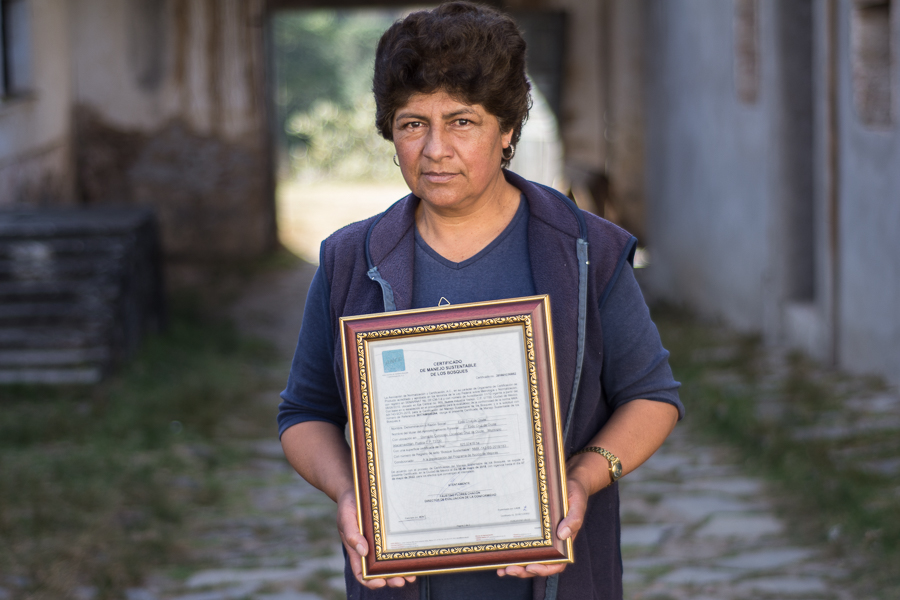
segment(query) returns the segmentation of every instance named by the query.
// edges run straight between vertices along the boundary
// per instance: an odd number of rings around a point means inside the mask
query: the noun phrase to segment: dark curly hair
[[[530,85],[526,77],[525,42],[513,19],[490,7],[462,1],[446,2],[433,10],[415,12],[396,22],[382,35],[377,48],[374,71],[373,88],[376,105],[376,125],[384,139],[392,141],[392,123],[395,112],[415,94],[442,91],[467,104],[479,104],[498,119],[501,131],[513,130],[512,144],[517,142],[531,106]]]

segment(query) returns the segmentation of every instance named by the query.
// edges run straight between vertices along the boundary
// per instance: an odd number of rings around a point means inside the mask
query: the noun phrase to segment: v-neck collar
[[[425,252],[438,263],[450,269],[458,270],[463,269],[479,261],[490,253],[507,239],[527,214],[527,201],[524,194],[520,194],[520,201],[515,214],[504,230],[499,233],[490,243],[474,255],[462,261],[458,262],[451,261],[440,254],[427,243],[416,228],[414,232],[416,245]]]

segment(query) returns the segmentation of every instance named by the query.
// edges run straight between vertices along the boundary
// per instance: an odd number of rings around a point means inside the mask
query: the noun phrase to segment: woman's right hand
[[[368,545],[366,540],[359,530],[357,518],[357,510],[354,489],[349,489],[339,496],[337,506],[337,523],[340,536],[348,555],[352,572],[358,581],[367,588],[376,589],[386,586],[395,587],[401,587],[407,583],[415,582],[415,576],[403,577],[395,577],[387,579],[381,578],[364,580],[362,576],[362,557],[368,554]]]

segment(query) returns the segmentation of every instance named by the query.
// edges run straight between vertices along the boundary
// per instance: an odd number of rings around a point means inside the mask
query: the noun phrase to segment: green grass
[[[897,433],[863,434],[836,440],[798,440],[794,435],[799,429],[812,426],[833,415],[838,423],[843,413],[837,411],[848,396],[875,392],[885,386],[878,380],[855,378],[821,369],[800,354],[791,354],[778,375],[766,361],[761,340],[755,336],[739,336],[719,327],[704,325],[685,312],[669,307],[656,307],[653,312],[677,380],[682,382],[681,396],[687,408],[687,422],[694,432],[730,443],[738,449],[747,467],[771,480],[780,497],[781,509],[796,535],[845,559],[851,567],[860,593],[887,598],[900,598],[900,490],[891,478],[868,473],[856,468],[854,462],[841,459],[848,451],[874,449],[896,457],[900,450]],[[778,407],[773,414],[758,409],[764,404]]]
[[[252,401],[274,356],[268,347],[242,339],[230,325],[203,316],[203,311],[187,304],[175,308],[167,332],[147,340],[137,358],[101,385],[75,387],[9,386],[0,388],[0,584],[19,598],[67,598],[80,585],[96,588],[100,598],[120,598],[124,589],[140,582],[150,569],[186,559],[183,524],[190,512],[223,502],[220,470],[242,456],[234,437],[261,433],[247,423],[273,425],[262,419]]]
[[[346,594],[342,591],[336,590],[328,583],[329,579],[342,576],[344,573],[326,570],[319,570],[308,579],[304,587],[304,591],[310,592],[316,594],[326,600],[345,600]]]

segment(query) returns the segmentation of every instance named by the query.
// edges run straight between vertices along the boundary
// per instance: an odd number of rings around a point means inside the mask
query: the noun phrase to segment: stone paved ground
[[[334,527],[335,517],[334,502],[299,478],[286,461],[276,437],[274,421],[280,391],[286,377],[301,321],[305,295],[315,267],[304,262],[293,268],[264,271],[250,284],[230,311],[243,333],[271,341],[279,353],[278,364],[272,367],[271,388],[260,391],[252,401],[264,404],[272,419],[272,436],[245,444],[246,459],[223,478],[224,494],[229,500],[225,508],[211,513],[196,515],[189,524],[192,542],[188,550],[192,562],[208,568],[173,567],[154,574],[145,587],[129,590],[127,600],[335,600],[343,597],[343,560]]]
[[[169,570],[151,578],[146,587],[128,591],[127,600],[325,600],[343,598],[343,558],[333,530],[334,505],[328,498],[301,480],[285,462],[278,441],[262,440],[253,447],[255,456],[241,468],[231,473],[225,491],[239,500],[225,513],[201,519],[201,523],[192,525],[194,536],[191,552],[194,561],[210,567],[187,571]]]
[[[825,549],[799,545],[786,533],[786,523],[775,514],[773,502],[763,481],[747,475],[739,466],[739,458],[727,447],[695,443],[688,428],[680,426],[655,456],[621,482],[622,541],[624,558],[626,599],[741,600],[778,598],[817,599],[849,599],[854,597],[843,587],[844,568],[827,557]]]

